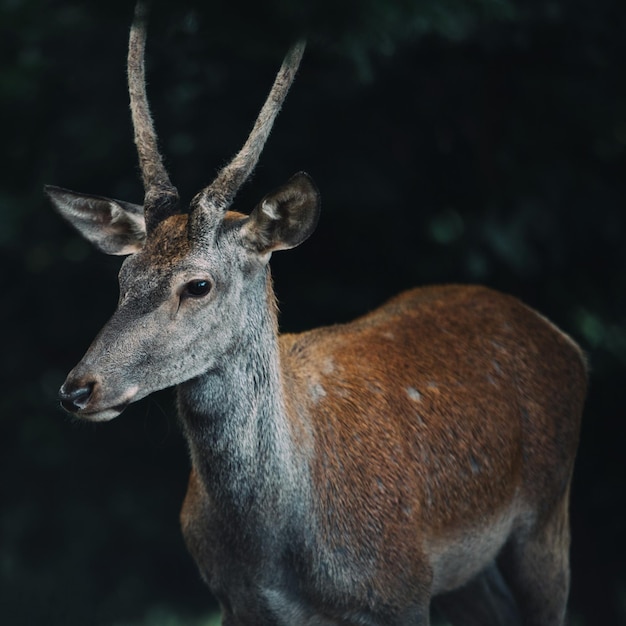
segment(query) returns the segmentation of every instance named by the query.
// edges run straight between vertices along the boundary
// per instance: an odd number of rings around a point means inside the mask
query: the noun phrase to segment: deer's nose
[[[94,381],[85,383],[81,381],[81,383],[76,385],[68,385],[66,381],[59,391],[59,399],[62,406],[67,412],[75,413],[87,406],[91,398],[95,385]]]

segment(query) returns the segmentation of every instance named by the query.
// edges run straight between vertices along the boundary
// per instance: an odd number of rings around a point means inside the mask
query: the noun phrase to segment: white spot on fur
[[[421,395],[419,391],[412,387],[407,387],[406,390],[407,394],[411,400],[418,402],[421,401],[422,396]]]
[[[327,394],[324,388],[321,383],[317,382],[318,383],[313,383],[309,385],[309,393],[314,402],[317,402],[326,396]]]
[[[323,374],[331,374],[335,372],[335,365],[334,361],[331,357],[327,357],[323,362],[321,370]]]

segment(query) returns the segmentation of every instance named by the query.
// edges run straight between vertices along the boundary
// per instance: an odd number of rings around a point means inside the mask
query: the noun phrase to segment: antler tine
[[[270,92],[244,145],[232,161],[220,171],[214,181],[196,196],[197,200],[206,202],[214,208],[224,211],[229,207],[239,189],[254,170],[277,115],[280,110],[297,71],[306,45],[304,41],[300,41],[288,51],[278,72]]]
[[[145,54],[147,10],[146,2],[138,0],[130,32],[127,65],[129,95],[135,142],[137,148],[145,193],[144,210],[148,232],[159,222],[174,211],[178,203],[178,191],[171,183],[157,146],[157,139],[151,116],[146,93],[144,60]]]

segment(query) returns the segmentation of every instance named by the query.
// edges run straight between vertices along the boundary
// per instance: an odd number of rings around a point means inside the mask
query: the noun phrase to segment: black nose
[[[64,384],[59,391],[59,399],[64,409],[69,412],[75,413],[87,406],[92,395],[95,383],[88,383],[76,388],[67,388]]]

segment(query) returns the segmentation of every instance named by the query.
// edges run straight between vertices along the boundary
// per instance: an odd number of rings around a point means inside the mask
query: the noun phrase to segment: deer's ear
[[[103,252],[113,255],[126,255],[135,253],[142,248],[147,234],[142,206],[103,197],[84,194],[53,186],[46,186],[44,191],[59,213],[87,239]]]
[[[256,251],[262,254],[277,250],[293,248],[308,238],[314,230],[319,219],[320,205],[319,193],[312,180],[307,174],[300,172],[278,189],[264,197],[252,212],[244,224],[242,233],[245,241]]]

